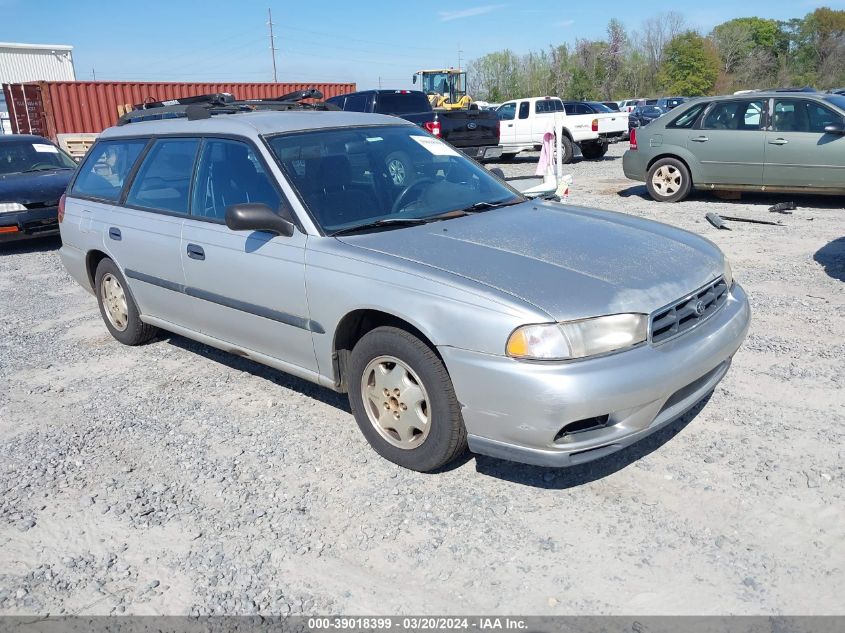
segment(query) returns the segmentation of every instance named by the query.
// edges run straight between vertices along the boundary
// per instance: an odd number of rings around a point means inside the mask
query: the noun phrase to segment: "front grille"
[[[693,293],[653,313],[651,317],[650,328],[651,344],[663,343],[696,327],[708,319],[722,307],[727,300],[728,288],[724,278],[720,278]]]

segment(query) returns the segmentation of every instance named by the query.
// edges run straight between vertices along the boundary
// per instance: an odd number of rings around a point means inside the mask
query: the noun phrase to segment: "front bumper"
[[[57,216],[57,206],[45,208],[5,213],[0,213],[0,242],[16,241],[23,239],[54,235],[59,232],[59,228]]]
[[[648,345],[600,358],[561,363],[522,362],[507,358],[452,348],[440,348],[462,406],[470,450],[475,452],[515,461],[545,466],[567,466],[587,462],[615,452],[655,432],[691,408],[713,390],[728,370],[732,357],[746,336],[750,320],[750,311],[745,291],[735,283],[725,305],[706,322],[674,340],[657,346]],[[606,423],[579,430],[572,424],[591,419],[602,420]],[[563,427],[575,428],[573,432],[561,434]]]

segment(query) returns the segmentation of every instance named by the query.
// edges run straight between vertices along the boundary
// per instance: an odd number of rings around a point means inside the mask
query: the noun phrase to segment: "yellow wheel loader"
[[[450,68],[448,69],[422,70],[415,72],[412,80],[414,84],[420,81],[422,91],[427,95],[432,107],[436,109],[455,110],[473,108],[473,99],[467,94],[466,81],[466,72],[459,69]]]

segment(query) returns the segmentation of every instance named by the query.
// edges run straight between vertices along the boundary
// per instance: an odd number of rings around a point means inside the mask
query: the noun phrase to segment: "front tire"
[[[385,326],[376,328],[361,338],[351,353],[348,385],[350,406],[360,429],[371,446],[384,458],[408,469],[423,472],[433,471],[452,461],[466,450],[466,433],[460,409],[448,372],[440,359],[430,347],[405,330]]]
[[[158,329],[141,321],[138,309],[128,289],[125,279],[117,266],[111,259],[105,258],[98,264],[95,274],[95,288],[101,315],[106,326],[113,337],[123,344],[133,346],[142,344],[154,338]]]
[[[690,191],[692,184],[690,173],[685,164],[676,158],[663,158],[654,163],[648,172],[646,184],[649,193],[654,200],[660,202],[678,202],[686,198]]]

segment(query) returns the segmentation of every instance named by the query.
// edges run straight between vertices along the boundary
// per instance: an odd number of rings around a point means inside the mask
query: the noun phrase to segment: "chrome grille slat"
[[[707,320],[721,308],[727,300],[728,288],[723,277],[716,280],[694,292],[652,313],[650,320],[649,337],[652,344],[660,344],[688,332]]]

